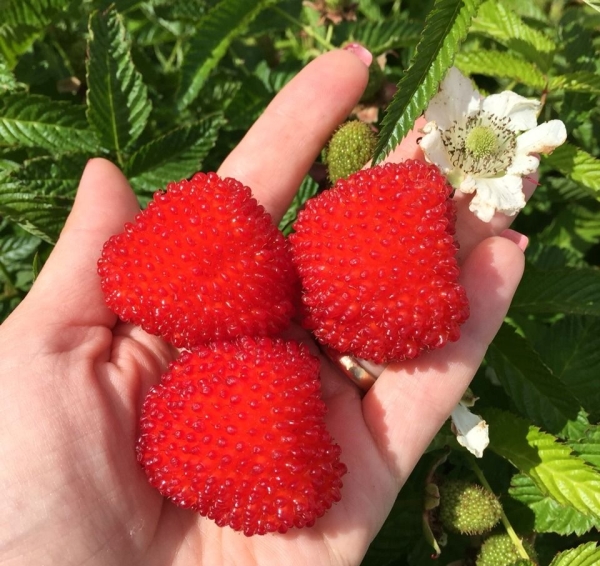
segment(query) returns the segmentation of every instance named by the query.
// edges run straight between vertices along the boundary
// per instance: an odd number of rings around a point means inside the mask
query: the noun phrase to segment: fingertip
[[[73,209],[67,220],[61,236],[73,228],[82,227],[88,228],[96,223],[100,229],[116,232],[139,211],[139,204],[125,176],[115,164],[105,158],[92,158],[87,163],[83,171],[77,191]]]
[[[529,243],[528,237],[514,230],[510,229],[506,229],[500,233],[500,236],[509,240],[516,244],[522,252],[526,252],[525,251]]]
[[[343,50],[353,54],[367,67],[369,67],[373,60],[373,56],[371,52],[359,43],[353,42],[343,47]]]

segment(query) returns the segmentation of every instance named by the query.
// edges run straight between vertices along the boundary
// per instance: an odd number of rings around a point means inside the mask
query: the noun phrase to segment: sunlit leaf
[[[494,0],[486,0],[481,6],[476,18],[473,22],[472,31],[484,34],[491,37],[512,50],[523,55],[529,60],[538,64],[542,70],[546,71],[558,46],[549,36],[525,23],[522,18],[501,2]]]
[[[534,530],[539,533],[556,533],[562,535],[576,534],[581,535],[591,530],[600,528],[600,519],[585,515],[573,508],[560,504],[550,496],[544,495],[531,479],[523,474],[518,474],[513,477],[508,493],[512,499],[526,505],[528,511],[533,514],[532,521],[527,526],[529,530]],[[523,510],[520,514],[518,508],[511,513],[511,519],[515,515],[527,515]],[[513,506],[505,501],[505,506],[512,510]],[[529,523],[525,516],[522,520]]]
[[[416,48],[415,55],[409,67],[398,84],[398,91],[389,105],[384,116],[377,146],[374,153],[373,161],[377,163],[393,150],[413,127],[416,119],[425,109],[436,92],[448,69],[452,66],[455,54],[466,36],[470,23],[480,4],[480,0],[437,0],[426,19],[421,39]]]
[[[225,54],[232,41],[244,32],[249,23],[263,10],[270,5],[274,4],[277,0],[258,0],[251,2],[247,0],[223,0],[214,6],[200,22],[186,54],[182,70],[182,77],[179,92],[179,108],[185,108],[194,101],[211,72]]]
[[[466,75],[476,74],[508,79],[538,89],[543,89],[546,83],[546,79],[544,75],[536,66],[511,52],[482,49],[458,53],[455,60],[455,66]]]
[[[565,143],[557,148],[549,155],[545,159],[546,165],[556,169],[565,175],[595,192],[600,193],[600,160],[591,155],[587,152],[569,143]],[[600,194],[596,198],[600,198]]]
[[[21,93],[5,96],[0,103],[0,145],[32,147],[44,148],[54,153],[62,153],[78,151],[86,151],[93,152],[98,151],[98,142],[94,132],[89,127],[85,118],[85,111],[83,107],[71,103],[53,100],[43,96]]]
[[[224,123],[221,117],[216,116],[191,125],[178,128],[156,139],[141,147],[131,158],[126,167],[127,173],[134,188],[148,191],[152,191],[163,188],[169,181],[177,181],[190,176],[201,169],[203,160],[215,144],[220,128]]]
[[[87,81],[88,85],[87,98],[87,118],[105,147],[115,151],[120,161],[125,150],[140,136],[146,125],[151,109],[146,87],[141,76],[132,62],[126,30],[121,18],[113,8],[105,12],[96,12],[90,17],[87,70]]]
[[[491,409],[482,411],[482,415],[489,425],[490,433],[490,443],[489,448],[512,463],[518,470],[531,478],[542,494],[551,497],[561,505],[572,508],[587,516],[600,518],[600,472],[575,455],[569,447],[558,442],[557,438],[528,423],[526,420],[504,411]]]
[[[19,56],[27,51],[36,39],[42,35],[47,25],[68,6],[69,0],[4,0],[0,5],[2,16],[0,20],[0,52],[4,57],[11,70],[16,64]]]
[[[600,550],[595,542],[587,542],[573,549],[566,550],[558,554],[552,561],[549,566],[597,566],[600,562]]]
[[[576,454],[584,460],[589,463],[600,469],[600,427],[597,425],[588,430],[582,438],[568,442],[569,444]]]

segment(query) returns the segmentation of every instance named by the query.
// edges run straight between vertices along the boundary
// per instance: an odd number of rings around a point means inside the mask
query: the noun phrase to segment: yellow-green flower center
[[[516,147],[516,134],[511,130],[508,118],[481,111],[468,117],[462,122],[456,122],[448,129],[442,133],[442,138],[453,166],[461,175],[468,174],[480,177],[489,178],[503,175],[514,159]]]
[[[499,148],[498,138],[495,132],[491,127],[479,125],[472,129],[468,134],[465,141],[465,146],[475,157],[479,159],[491,156],[497,152]]]

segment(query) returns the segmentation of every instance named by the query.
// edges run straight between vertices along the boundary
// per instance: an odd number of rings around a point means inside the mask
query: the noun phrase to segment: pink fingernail
[[[529,240],[526,236],[518,232],[511,229],[505,229],[500,235],[500,236],[509,240],[516,244],[520,249],[524,252],[528,246]]]
[[[373,55],[363,46],[358,43],[354,42],[350,43],[343,47],[344,50],[354,54],[368,67],[370,66],[373,59]]]

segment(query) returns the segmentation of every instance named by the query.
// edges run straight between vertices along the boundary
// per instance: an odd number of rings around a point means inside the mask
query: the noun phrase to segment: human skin
[[[95,266],[103,243],[138,212],[137,201],[120,169],[103,159],[92,159],[83,172],[74,207],[55,248],[26,299],[0,327],[0,494],[0,566],[142,565],[147,566],[357,565],[381,526],[408,475],[471,381],[504,317],[522,273],[525,238],[507,229],[511,219],[501,216],[484,225],[468,211],[468,198],[460,199],[457,231],[461,245],[461,279],[471,303],[471,317],[463,326],[460,340],[409,362],[390,364],[365,396],[326,359],[322,360],[323,397],[328,406],[327,423],[348,468],[341,499],[313,527],[251,538],[217,525],[191,511],[179,509],[150,487],[134,456],[138,417],[144,396],[176,354],[172,346],[132,325],[122,323],[105,307]],[[334,51],[311,62],[285,87],[222,165],[218,174],[236,178],[252,188],[256,197],[278,222],[328,137],[355,105],[367,83],[367,66],[349,51]],[[420,157],[416,132],[412,132],[388,160]],[[310,338],[299,328],[290,333],[310,344]]]

